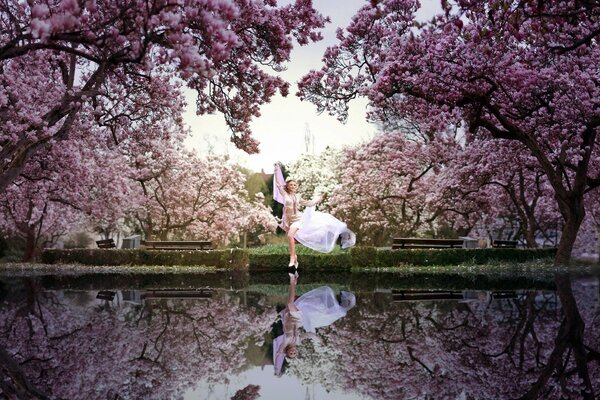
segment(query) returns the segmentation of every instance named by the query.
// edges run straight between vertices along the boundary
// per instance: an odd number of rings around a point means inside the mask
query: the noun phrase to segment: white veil
[[[332,289],[327,286],[323,286],[310,291],[298,298],[294,303],[302,313],[302,324],[305,331],[314,333],[316,328],[326,326],[345,316],[348,311],[354,307],[356,303],[356,299],[354,293],[343,291],[341,293],[341,303],[338,302]]]
[[[339,236],[341,239],[341,247],[344,249],[354,246],[356,239],[355,234],[347,228],[347,225],[330,214],[322,212],[316,211],[314,207],[307,207],[301,216],[302,228],[296,232],[295,237],[302,244],[316,251],[327,253],[331,252],[335,246]]]

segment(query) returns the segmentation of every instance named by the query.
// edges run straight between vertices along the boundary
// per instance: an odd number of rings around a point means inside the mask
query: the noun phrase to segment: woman
[[[290,274],[290,283],[287,304],[286,308],[279,314],[283,327],[283,335],[278,336],[273,343],[274,366],[276,375],[280,375],[285,358],[293,359],[298,356],[298,346],[303,339],[307,337],[320,343],[320,339],[316,334],[316,328],[326,326],[345,316],[348,311],[356,305],[356,299],[353,293],[341,291],[341,303],[337,300],[333,291],[330,287],[325,286],[314,289],[295,299],[298,274]],[[299,329],[303,328],[304,332]]]
[[[284,182],[280,164],[276,162],[274,176],[274,199],[284,205],[282,220],[280,227],[286,232],[290,254],[290,267],[299,265],[295,248],[295,240],[312,249],[321,252],[331,252],[340,236],[342,240],[342,248],[348,248],[355,244],[355,234],[347,228],[346,224],[336,219],[332,215],[314,210],[314,206],[323,200],[325,196],[321,195],[310,201],[305,200],[297,193],[298,183],[290,177]],[[299,210],[300,205],[308,207],[303,214]]]

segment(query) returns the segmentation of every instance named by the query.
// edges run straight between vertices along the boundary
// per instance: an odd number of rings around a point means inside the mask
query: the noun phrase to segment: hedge
[[[47,264],[62,263],[78,263],[88,265],[180,265],[184,266],[201,265],[235,269],[247,267],[249,260],[247,251],[240,249],[217,250],[203,251],[199,250],[171,251],[132,249],[71,249],[67,250],[51,249],[45,249],[42,254],[42,262]]]
[[[497,248],[475,249],[412,249],[390,250],[378,250],[372,247],[356,247],[351,249],[351,267],[356,268],[400,267],[406,265],[421,266],[471,264],[483,264],[493,261],[525,262],[537,259],[554,257],[556,249],[505,249]]]
[[[525,262],[538,259],[555,257],[555,249],[420,249],[380,250],[372,247],[356,247],[347,252],[332,254],[304,254],[299,257],[300,267],[306,270],[318,270],[339,271],[353,269],[399,267],[410,265],[421,266],[471,264],[483,264],[493,261]],[[197,250],[183,251],[170,251],[131,249],[72,249],[68,250],[46,249],[42,254],[42,262],[50,264],[57,263],[77,263],[89,265],[201,265],[235,269],[244,268],[249,265],[251,270],[278,270],[287,268],[289,260],[288,253],[258,254],[241,249],[201,251]]]

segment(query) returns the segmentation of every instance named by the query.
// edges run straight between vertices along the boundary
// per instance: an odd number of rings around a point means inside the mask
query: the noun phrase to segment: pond
[[[584,398],[590,386],[597,396],[600,390],[600,274],[564,275],[525,278],[506,276],[463,276],[450,274],[344,273],[301,273],[296,290],[299,296],[319,287],[329,286],[336,295],[346,290],[354,294],[357,303],[333,323],[316,329],[316,334],[299,342],[297,358],[285,359],[280,370],[273,365],[273,341],[278,332],[278,312],[285,306],[290,287],[287,272],[215,272],[211,273],[0,276],[0,356],[4,370],[0,392],[10,398],[10,390],[33,393],[40,397],[67,399],[378,399],[449,398],[453,399],[554,398]]]

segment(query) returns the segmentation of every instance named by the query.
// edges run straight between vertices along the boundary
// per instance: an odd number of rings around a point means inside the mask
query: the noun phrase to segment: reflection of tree
[[[292,360],[288,360],[287,374],[297,377],[303,384],[312,384],[317,383],[322,386],[327,390],[333,390],[338,386],[343,377],[338,366],[341,361],[341,354],[344,349],[339,349],[329,345],[327,335],[319,335],[321,339],[321,344],[309,339],[303,341],[299,347],[298,357]]]
[[[591,399],[595,398],[588,364],[591,360],[600,361],[597,351],[585,346],[584,341],[585,324],[580,313],[573,293],[569,276],[565,274],[557,274],[555,279],[564,315],[555,342],[555,346],[537,380],[527,393],[521,398],[526,399],[534,399],[543,394],[547,383],[553,375],[560,384],[562,392],[570,392],[579,393],[583,399]],[[579,379],[579,384],[575,384],[575,373]]]
[[[32,285],[27,286],[26,295],[18,305],[10,304],[11,309],[0,309],[0,344],[10,352],[9,356],[19,364],[29,382],[54,398],[176,398],[199,381],[223,381],[230,372],[241,369],[245,361],[243,348],[247,343],[261,338],[272,322],[274,315],[240,305],[226,293],[220,293],[210,300],[193,301],[171,300],[148,303],[143,307],[127,306],[119,310],[106,307],[79,307],[71,303],[58,292],[44,292]]]
[[[449,398],[592,398],[600,380],[600,319],[598,313],[598,281],[594,281],[590,289],[559,275],[556,279],[557,293],[529,291],[520,293],[517,298],[459,303],[452,301],[422,302],[390,302],[385,294],[359,295],[357,307],[345,317],[318,331],[323,343],[304,341],[299,352],[300,356],[289,364],[288,373],[307,383],[320,383],[327,389],[353,391],[363,398],[386,399],[437,397],[440,393]],[[247,363],[244,349],[252,343],[260,347],[275,317],[273,309],[255,300],[250,307],[229,292],[217,292],[211,300],[147,300],[143,306],[93,307],[78,293],[40,290],[35,280],[26,280],[20,299],[12,303],[2,302],[0,308],[0,347],[7,350],[0,353],[0,387],[3,393],[13,393],[18,389],[22,398],[47,396],[55,398],[169,398],[179,396],[197,382],[223,382],[229,374],[240,372]]]
[[[517,299],[502,299],[490,303],[482,302],[463,304],[448,302],[394,303],[378,308],[375,301],[363,298],[359,313],[351,314],[326,333],[333,347],[342,350],[339,367],[342,371],[344,387],[378,399],[413,398],[430,396],[441,393],[450,398],[465,395],[469,398],[562,398],[586,397],[593,389],[591,382],[600,382],[600,370],[595,362],[599,341],[596,333],[586,334],[586,345],[583,340],[584,326],[579,314],[569,282],[556,279],[564,316],[559,315],[554,294],[534,292],[525,293]]]

